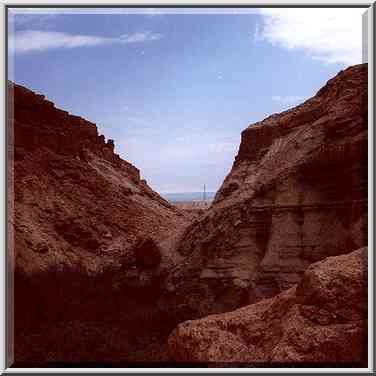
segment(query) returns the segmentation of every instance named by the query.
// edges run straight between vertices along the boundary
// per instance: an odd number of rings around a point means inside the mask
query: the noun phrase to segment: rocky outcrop
[[[114,153],[114,142],[99,135],[95,124],[56,108],[52,102],[21,86],[9,83],[9,215],[9,248],[11,264],[14,270],[15,354],[16,361],[73,361],[72,355],[83,361],[87,355],[91,360],[125,359],[118,354],[127,352],[127,345],[136,351],[135,338],[142,338],[143,330],[146,337],[151,324],[142,324],[142,320],[151,322],[159,314],[156,302],[161,291],[163,278],[174,262],[170,249],[163,246],[168,238],[187,224],[185,215],[153,191],[140,176],[139,170]],[[104,343],[102,350],[97,348],[90,352],[86,344],[93,342],[99,327],[114,334],[115,338],[101,336]],[[85,331],[89,334],[85,341],[74,336]],[[141,332],[133,333],[137,319],[141,324]],[[67,341],[76,349],[73,355]]]
[[[127,162],[121,159],[118,155],[114,153],[114,143],[112,139],[105,142],[105,137],[98,134],[96,125],[78,116],[74,116],[63,110],[57,109],[51,101],[46,100],[43,95],[39,95],[21,86],[12,84],[8,87],[10,92],[9,99],[14,102],[10,104],[14,110],[14,156],[17,161],[23,159],[26,153],[47,146],[49,150],[59,155],[64,155],[77,157],[83,160],[90,159],[91,152],[120,169],[122,169],[133,182],[138,183],[140,179],[139,170]]]
[[[136,168],[116,155],[114,142],[99,135],[95,124],[58,109],[42,96],[15,84],[9,84],[8,240],[10,270],[14,272],[15,361],[35,365],[93,362],[122,367],[134,361],[227,362],[251,365],[256,362],[364,362],[364,326],[366,322],[364,250],[339,257],[367,245],[367,65],[358,65],[341,72],[324,86],[316,95],[299,106],[249,126],[242,134],[242,140],[232,168],[210,208],[200,215],[186,215],[152,190]],[[228,311],[234,312],[180,325],[169,338],[169,353],[165,351],[167,337],[177,324],[187,320]]]
[[[303,275],[299,284],[273,297],[228,313],[214,315],[195,321],[188,321],[179,325],[170,336],[168,341],[170,357],[176,361],[222,365],[228,364],[254,367],[284,365],[341,367],[356,366],[367,367],[367,248],[363,248],[349,254],[327,258],[310,266]]]
[[[183,214],[152,190],[140,176],[139,170],[115,154],[113,140],[105,141],[104,136],[98,135],[96,125],[92,123],[54,107],[53,103],[27,89],[17,85],[9,84],[11,116],[10,121],[11,129],[10,152],[14,150],[13,181],[15,204],[13,221],[16,241],[15,253],[16,269],[28,274],[45,270],[51,267],[62,267],[75,268],[79,264],[90,273],[95,273],[109,263],[132,250],[138,241],[151,237],[158,243],[168,237],[170,232],[186,222]]]
[[[309,265],[326,257],[350,252],[367,244],[367,65],[358,65],[341,72],[327,83],[315,96],[293,109],[273,115],[258,123],[251,125],[243,131],[239,151],[231,171],[218,192],[211,208],[188,228],[177,250],[190,266],[189,270],[178,267],[170,275],[170,281],[179,281],[179,287],[168,298],[180,301],[198,316],[219,312],[223,312],[273,296],[297,283]]]

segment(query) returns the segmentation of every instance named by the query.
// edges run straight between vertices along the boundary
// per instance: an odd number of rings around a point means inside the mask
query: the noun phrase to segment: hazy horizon
[[[213,201],[215,196],[216,192],[206,192],[205,195],[205,201],[204,199],[204,195],[202,191],[200,192],[159,192],[162,197],[167,200],[173,203],[186,202],[209,202]]]
[[[139,9],[132,14],[125,9],[69,10],[71,9],[47,9],[41,10],[9,9],[9,79],[43,94],[58,107],[96,123],[101,134],[115,140],[115,151],[124,159],[134,164],[153,189],[162,194],[200,192],[205,183],[208,192],[216,192],[229,172],[240,143],[241,132],[250,124],[299,104],[315,94],[325,83],[342,69],[362,62],[362,14],[366,10],[353,8],[341,9],[295,9],[291,8],[206,10],[178,11],[162,9]]]

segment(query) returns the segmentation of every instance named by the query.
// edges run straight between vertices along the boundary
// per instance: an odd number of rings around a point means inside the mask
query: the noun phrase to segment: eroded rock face
[[[358,65],[341,72],[327,83],[313,98],[290,110],[270,116],[261,122],[249,126],[242,134],[241,144],[232,169],[217,194],[214,203],[207,213],[188,228],[178,250],[191,266],[189,270],[177,269],[170,276],[172,280],[180,280],[181,287],[171,299],[181,300],[181,296],[190,295],[185,302],[198,316],[227,311],[269,297],[288,289],[299,281],[303,273],[310,264],[329,256],[342,254],[367,245],[367,65]]]
[[[158,246],[188,222],[182,213],[153,191],[140,176],[139,170],[114,153],[114,142],[98,135],[96,125],[59,109],[43,97],[23,87],[9,83],[10,140],[9,157],[10,162],[9,177],[9,213],[10,253],[15,272],[15,361],[89,361],[126,360],[119,352],[132,354],[131,349],[137,352],[138,345],[129,339],[142,338],[142,329],[147,334],[155,317],[160,321],[157,303],[165,273],[173,264],[171,250]],[[100,335],[103,346],[89,349],[101,329],[112,336]],[[85,340],[74,336],[85,331],[89,334]],[[72,355],[68,342],[76,349]]]
[[[147,238],[138,242],[134,248],[135,255],[136,259],[136,263],[143,268],[151,268],[156,266],[160,264],[161,258],[161,252],[157,244],[151,238]]]
[[[329,366],[352,365],[367,367],[367,248],[363,248],[346,255],[331,257],[313,264],[305,271],[299,284],[273,297],[228,313],[214,315],[198,320],[185,322],[179,325],[169,337],[168,344],[171,358],[178,362],[214,363],[249,366],[258,366],[266,364],[289,364],[294,363],[315,365],[319,363]]]
[[[141,178],[137,169],[114,153],[114,142],[98,135],[96,125],[58,109],[43,97],[17,85],[10,84],[10,120],[14,127],[10,133],[9,168],[9,224],[11,261],[15,269],[15,340],[16,362],[106,362],[123,366],[130,361],[170,360],[202,362],[291,362],[363,360],[364,299],[350,307],[348,303],[363,285],[359,264],[362,251],[308,269],[309,265],[327,257],[348,253],[367,244],[367,66],[359,65],[341,72],[312,98],[296,108],[270,117],[246,129],[232,169],[221,187],[211,208],[203,215],[194,217],[192,222],[155,192]],[[179,322],[215,313],[231,311],[254,302],[258,303],[223,316],[211,317],[198,322],[181,324],[170,338],[170,356],[164,352],[165,338]],[[341,260],[346,268],[344,273],[336,260]],[[344,284],[352,286],[343,294]],[[356,266],[352,273],[350,263]]]
[[[97,273],[108,263],[117,263],[117,259],[130,251],[137,242],[145,240],[152,234],[157,243],[163,241],[172,232],[186,222],[182,213],[153,191],[140,176],[138,169],[115,154],[113,140],[105,141],[104,136],[99,136],[95,124],[56,108],[42,96],[20,86],[9,84],[10,99],[14,102],[9,104],[11,115],[10,123],[13,134],[10,144],[11,153],[15,154],[13,183],[15,200],[14,217],[16,268],[22,272],[30,274],[54,267],[76,268],[78,264],[89,273]]]

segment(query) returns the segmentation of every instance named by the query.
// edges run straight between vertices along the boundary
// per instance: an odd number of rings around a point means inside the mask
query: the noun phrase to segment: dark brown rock
[[[242,133],[241,143],[232,168],[216,195],[214,202],[204,215],[188,227],[177,250],[190,266],[189,272],[183,269],[176,270],[169,278],[181,281],[178,296],[187,296],[186,302],[197,317],[218,312],[223,312],[273,296],[297,283],[309,265],[326,257],[350,252],[367,244],[367,141],[367,64],[351,67],[341,72],[327,83],[316,95],[295,108],[271,116],[246,128]]]
[[[18,223],[24,227],[22,235],[16,231],[16,236],[36,244],[42,243],[52,249],[60,249],[57,254],[53,252],[36,252],[43,255],[43,259],[36,258],[27,247],[22,247],[23,241],[16,243],[16,267],[28,274],[41,271],[41,266],[48,267],[62,266],[72,268],[78,267],[78,263],[95,269],[104,262],[108,266],[118,264],[116,259],[93,258],[93,253],[103,254],[103,247],[111,248],[111,241],[119,242],[122,253],[132,252],[132,248],[138,240],[144,240],[153,232],[157,232],[156,243],[165,239],[173,231],[187,222],[177,209],[167,203],[144,182],[139,185],[140,177],[138,169],[114,153],[114,141],[109,139],[106,144],[104,136],[99,135],[95,124],[78,116],[71,115],[65,111],[58,109],[43,97],[21,86],[9,83],[9,119],[14,135],[10,142],[10,148],[14,150],[14,195],[18,198],[15,202],[14,222],[18,230]],[[72,255],[65,251],[69,248],[77,257],[72,263]],[[105,237],[111,232],[112,238]]]
[[[114,140],[110,139],[108,139],[107,144],[108,147],[113,151],[114,151],[114,145],[115,147],[114,143]]]
[[[144,182],[139,184],[140,174],[137,168],[114,153],[114,142],[99,135],[95,124],[56,108],[43,97],[21,86],[9,83],[9,159],[11,163],[8,177],[9,191],[9,228],[14,237],[14,249],[9,249],[15,269],[14,290],[15,359],[18,362],[78,361],[134,360],[138,351],[142,352],[151,342],[159,344],[177,322],[163,324],[157,298],[163,289],[161,274],[173,267],[171,249],[160,245],[187,224],[187,219],[179,210],[165,201]],[[98,345],[98,332],[113,334],[101,337],[104,342]],[[134,256],[134,248],[138,241],[140,248],[136,251],[137,261]],[[153,235],[153,242],[142,242]],[[160,323],[154,331],[153,322]]]
[[[96,125],[57,108],[43,96],[17,85],[9,84],[10,148],[9,190],[10,194],[9,227],[14,239],[15,295],[15,360],[20,361],[56,362],[160,360],[166,355],[163,349],[168,334],[180,322],[214,313],[232,311],[242,306],[248,306],[240,310],[180,325],[169,340],[171,358],[179,361],[244,363],[265,362],[323,362],[364,361],[364,338],[367,308],[364,292],[363,251],[339,258],[330,258],[310,268],[311,264],[328,257],[350,252],[367,244],[367,65],[358,65],[341,72],[313,97],[301,105],[252,125],[243,131],[241,144],[233,166],[210,208],[189,222],[189,217],[154,192],[140,176],[140,171],[114,153],[114,143],[98,133]]]
[[[136,263],[139,267],[144,268],[148,268],[158,266],[161,260],[161,252],[157,244],[150,238],[140,240],[137,244],[136,244],[134,248]]]
[[[362,248],[349,254],[335,257],[330,257],[309,267],[298,285],[276,296],[228,313],[214,315],[198,320],[185,322],[179,325],[169,337],[168,344],[171,358],[179,362],[215,363],[248,366],[305,364],[310,365],[325,364],[329,367],[367,366],[367,248]]]

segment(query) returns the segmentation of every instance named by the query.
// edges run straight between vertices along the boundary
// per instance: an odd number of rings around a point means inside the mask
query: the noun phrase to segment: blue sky
[[[101,134],[115,140],[115,150],[120,156],[136,165],[152,188],[160,192],[181,192],[200,191],[205,183],[208,191],[216,191],[230,170],[239,146],[241,131],[250,124],[300,103],[316,93],[323,84],[340,70],[352,64],[361,63],[361,14],[366,10],[278,9],[264,9],[215,11],[211,10],[203,14],[181,13],[149,9],[143,14],[114,10],[103,10],[92,13],[66,10],[12,11],[9,18],[9,78],[45,95],[59,107],[96,123]]]

